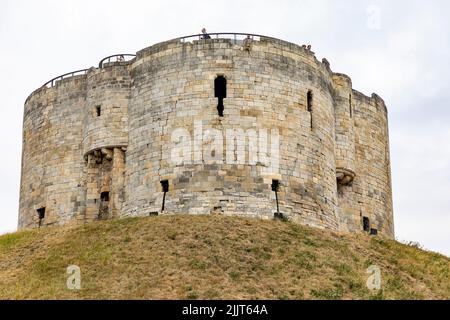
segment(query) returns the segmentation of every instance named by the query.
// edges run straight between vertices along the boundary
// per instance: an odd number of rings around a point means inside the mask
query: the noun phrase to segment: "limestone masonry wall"
[[[223,38],[191,41],[172,40],[141,50],[132,61],[110,62],[99,68],[92,68],[83,75],[57,81],[53,87],[43,87],[32,94],[25,103],[21,191],[20,196],[19,228],[33,228],[52,224],[77,223],[120,217],[165,214],[216,214],[249,216],[267,219],[281,216],[298,223],[347,232],[366,232],[387,237],[394,237],[387,114],[384,102],[377,96],[367,97],[352,89],[350,77],[332,72],[327,61],[319,62],[308,48],[271,38],[262,37],[257,40],[236,41]]]

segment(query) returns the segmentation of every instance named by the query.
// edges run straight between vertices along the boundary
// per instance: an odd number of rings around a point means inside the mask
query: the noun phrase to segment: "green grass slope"
[[[263,221],[233,217],[209,216],[161,216],[100,222],[78,227],[49,228],[0,236],[0,299],[450,299],[450,259],[441,255],[424,251],[392,241],[353,235],[344,235],[278,221]],[[382,290],[370,292],[366,287],[367,277],[366,270],[371,265],[380,266],[382,274]],[[68,290],[66,283],[68,276],[66,270],[69,265],[78,265],[81,270],[81,291]]]

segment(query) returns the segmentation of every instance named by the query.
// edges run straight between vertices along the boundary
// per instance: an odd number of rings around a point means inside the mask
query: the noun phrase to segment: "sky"
[[[212,1],[167,1],[65,0],[45,1],[3,0],[0,12],[0,148],[2,155],[0,162],[0,234],[15,231],[17,226],[20,177],[23,104],[28,95],[48,80],[60,74],[97,65],[101,58],[118,53],[132,53],[156,43],[181,36],[199,33],[203,26],[210,32],[237,32],[261,34],[300,44],[311,44],[318,59],[327,58],[333,71],[348,74],[352,79],[354,88],[368,95],[375,92],[385,99],[389,112],[389,120],[396,236],[398,240],[418,242],[426,249],[450,255],[450,18],[450,2],[446,0],[417,1],[413,0],[380,1],[348,0],[246,1],[242,0]]]

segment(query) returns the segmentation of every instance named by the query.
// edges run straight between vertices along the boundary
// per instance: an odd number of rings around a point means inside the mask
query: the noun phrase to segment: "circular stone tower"
[[[250,216],[264,219],[283,218],[317,227],[350,232],[364,232],[394,237],[388,137],[387,112],[384,102],[377,96],[367,97],[354,90],[349,77],[332,72],[327,61],[319,62],[309,48],[268,37],[243,34],[218,34],[205,41],[198,36],[180,38],[154,45],[139,52],[130,60],[120,55],[94,69],[84,70],[81,75],[69,74],[51,82],[34,92],[25,102],[23,152],[19,228],[29,228],[71,222],[84,222],[117,217],[169,214],[213,214]]]

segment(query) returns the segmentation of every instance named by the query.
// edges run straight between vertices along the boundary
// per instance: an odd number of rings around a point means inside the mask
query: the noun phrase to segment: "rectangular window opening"
[[[279,187],[280,183],[279,180],[272,180],[272,191],[277,192],[279,191]]]
[[[37,211],[39,219],[42,220],[45,218],[45,214],[46,208],[44,207],[37,210]]]
[[[363,217],[363,230],[366,232],[370,232],[370,219],[367,217]]]
[[[225,77],[221,75],[217,76],[217,77],[214,82],[215,92],[215,97],[218,98],[218,103],[217,108],[219,117],[223,117],[224,115],[224,100],[227,96],[227,81]]]
[[[165,180],[161,181],[161,184],[163,192],[165,193],[169,192],[169,182],[168,180]]]
[[[275,218],[280,218],[278,217],[282,216],[279,209],[278,191],[279,191],[280,184],[279,180],[272,180],[272,183],[271,188],[274,193],[275,191],[276,205],[277,210],[275,214]]]
[[[312,112],[313,110],[313,94],[311,90],[309,92],[308,90],[307,97],[307,108],[308,112]]]
[[[108,202],[110,198],[109,192],[102,192],[101,195],[101,201],[104,202]]]
[[[101,106],[96,106],[95,108],[97,118],[98,117],[102,116],[101,115]]]
[[[370,230],[370,235],[375,236],[379,235],[378,234],[378,230],[373,228]]]
[[[162,190],[164,194],[163,195],[162,207],[161,212],[164,212],[165,208],[165,204],[166,196],[167,192],[169,192],[169,182],[168,180],[164,180],[160,182],[161,184]]]
[[[312,130],[313,126],[313,94],[311,90],[309,90],[307,94],[307,109],[309,113],[310,111],[310,127]]]
[[[108,192],[101,192],[100,197],[99,210],[98,214],[98,218],[99,220],[103,220],[108,219],[110,211],[109,209],[110,193]]]
[[[46,209],[47,208],[43,207],[39,209],[37,209],[37,210],[39,221],[39,228],[42,224],[42,222],[45,218],[45,215]]]

